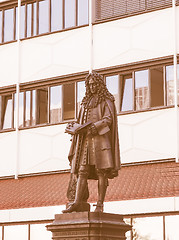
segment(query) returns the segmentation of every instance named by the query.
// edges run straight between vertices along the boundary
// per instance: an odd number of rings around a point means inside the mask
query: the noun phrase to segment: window
[[[118,95],[119,91],[119,79],[118,75],[112,75],[114,76],[110,76],[106,77],[106,85],[110,93],[113,94],[113,95],[115,99],[115,101],[117,112],[119,112],[119,93]]]
[[[24,5],[22,6],[21,7],[21,12],[20,17],[21,15],[21,20],[20,29],[21,27],[20,32],[20,38],[25,38],[25,27],[26,29],[25,22],[26,24],[25,14],[26,8],[25,10],[25,5]],[[18,9],[17,7],[16,9]]]
[[[9,129],[13,127],[13,96],[14,95],[11,94],[7,95],[1,96],[1,125],[1,129]]]
[[[39,34],[41,34],[45,33],[49,31],[49,1],[47,0],[41,0],[43,1],[39,1]]]
[[[50,87],[50,123],[58,123],[62,121],[62,86],[53,86],[55,87]]]
[[[4,236],[3,240],[10,240],[14,239],[14,237],[18,239],[19,240],[28,240],[28,226],[26,225],[12,225],[10,226],[5,226],[4,229]]]
[[[24,105],[24,92],[20,92],[19,97],[19,127],[23,127],[24,125],[24,113],[23,109]],[[16,123],[17,119],[16,118],[17,104],[16,105],[17,97],[15,92],[14,97],[14,128],[16,127]]]
[[[163,218],[161,217],[146,217],[144,218],[136,218],[132,219],[133,231],[133,237],[137,239],[146,239],[159,240],[163,240]]]
[[[65,0],[65,28],[67,28],[74,27],[76,23],[76,1],[74,0]]]
[[[35,3],[37,2],[33,3],[33,34],[34,36],[37,35],[37,24],[38,26],[37,21],[37,3]]]
[[[51,0],[51,31],[55,31],[60,30],[63,28],[63,1],[61,0]]]
[[[171,0],[145,0],[109,0],[96,0],[95,2],[96,14],[95,18],[96,21],[117,17],[121,17],[121,16],[125,17],[131,14],[137,13],[138,14],[144,12],[166,7],[171,7]]]
[[[142,70],[144,71],[139,71],[135,72],[135,102],[136,110],[140,110],[145,109],[149,107],[149,85],[148,74],[148,70]]]
[[[14,8],[10,8],[12,9],[8,9],[4,11],[4,42],[6,42],[14,40]]]
[[[80,107],[80,103],[81,105],[82,100],[85,95],[86,88],[85,87],[85,81],[80,81],[82,82],[77,82],[77,111],[79,114]]]
[[[166,101],[168,106],[173,105],[174,105],[174,66],[172,65],[168,66],[166,66],[166,89],[167,93],[166,96],[167,100]],[[177,65],[178,85],[178,104],[179,102],[179,65]]]
[[[78,26],[88,24],[88,1],[86,0],[78,0],[77,7],[78,5]]]
[[[21,39],[51,32],[62,30],[68,28],[80,26],[88,24],[88,0],[34,0],[26,3],[21,6],[21,12],[20,37]],[[0,9],[0,43],[12,41],[17,40],[18,18],[18,11],[17,0],[15,4],[14,2],[14,7],[5,9]]]
[[[37,94],[37,124],[41,124],[48,123],[48,88],[44,88],[42,89],[38,89],[36,94]]]
[[[133,92],[133,83],[132,74],[127,75],[121,76],[120,83],[120,98],[121,96],[120,103],[120,111],[129,111],[133,110],[133,97],[134,99]]]
[[[32,9],[33,5],[31,4],[27,4],[27,25],[26,36],[28,37],[32,36]]]
[[[151,88],[151,107],[164,106],[164,82],[163,67],[157,67],[159,68],[154,68],[150,70]]]
[[[2,11],[0,11],[0,43],[2,43]]]
[[[75,117],[75,84],[73,83],[69,83],[71,84],[64,84],[63,87],[63,120],[67,120],[74,119]]]
[[[178,225],[179,219],[179,215],[175,215],[177,216],[166,216],[165,219],[165,230],[166,228],[165,235],[165,239],[168,240],[166,239],[172,240],[179,239],[179,230]]]
[[[38,240],[36,239],[50,240],[52,236],[51,237],[51,232],[46,230],[46,225],[48,224],[31,224],[30,227],[30,240]]]

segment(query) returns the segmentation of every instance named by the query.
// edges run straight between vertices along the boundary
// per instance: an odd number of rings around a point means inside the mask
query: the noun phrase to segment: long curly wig
[[[82,101],[82,106],[83,104],[85,108],[89,108],[88,107],[89,102],[93,95],[90,90],[89,85],[89,80],[92,78],[96,84],[97,88],[97,94],[96,92],[97,98],[95,104],[93,107],[97,107],[96,106],[107,98],[111,100],[112,101],[114,101],[114,97],[108,90],[104,81],[103,76],[94,71],[91,72],[93,73],[88,74],[85,80],[86,92],[84,97]]]

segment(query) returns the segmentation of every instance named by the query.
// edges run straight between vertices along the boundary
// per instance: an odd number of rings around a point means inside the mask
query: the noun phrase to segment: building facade
[[[177,227],[179,220],[179,163],[178,88],[177,59],[179,51],[178,37],[179,17],[179,1],[172,0],[52,0],[0,0],[0,150],[1,154],[0,183],[0,240],[10,240],[15,238],[22,240],[51,239],[51,233],[46,230],[45,225],[52,222],[55,214],[59,213],[65,208],[67,187],[69,178],[69,166],[67,158],[70,145],[70,136],[64,133],[65,128],[67,123],[77,118],[80,103],[84,95],[85,89],[84,80],[86,75],[93,70],[103,75],[109,90],[114,96],[118,115],[119,136],[122,167],[117,178],[109,182],[110,186],[106,196],[105,211],[124,215],[125,221],[133,225],[133,231],[127,233],[127,239],[164,240],[179,240],[179,231]],[[97,190],[96,182],[89,182],[91,206],[96,200]]]

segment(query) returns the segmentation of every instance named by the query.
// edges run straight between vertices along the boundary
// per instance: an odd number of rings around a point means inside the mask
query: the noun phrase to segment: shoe
[[[94,212],[103,212],[103,204],[102,203],[98,203],[95,205],[93,206],[97,206],[96,207]]]
[[[62,213],[69,213],[78,211],[79,207],[79,204],[75,203],[72,203],[67,209],[63,210],[62,209]]]

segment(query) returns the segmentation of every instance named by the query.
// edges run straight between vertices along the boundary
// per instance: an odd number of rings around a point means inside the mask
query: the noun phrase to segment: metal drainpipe
[[[21,4],[21,0],[18,0],[18,20],[17,35],[17,66],[18,64],[17,75],[16,92],[16,127],[15,125],[16,131],[16,153],[15,170],[15,179],[18,179],[19,167],[19,133],[19,90],[20,92],[19,86],[21,73],[20,64],[20,49],[21,45],[20,38],[20,26]]]
[[[93,12],[92,13],[92,8],[93,0],[89,0],[89,23],[90,39],[90,61],[89,72],[91,73],[93,69],[93,31],[92,18],[93,20],[92,16]]]
[[[173,51],[173,55],[174,73],[174,102],[175,114],[176,124],[175,122],[176,128],[176,155],[175,157],[177,163],[179,160],[179,145],[178,147],[179,141],[179,136],[178,131],[179,133],[178,120],[178,91],[177,74],[177,39],[176,16],[176,1],[174,0],[172,0],[172,4],[173,22],[173,37],[174,41],[173,44],[174,46]]]

